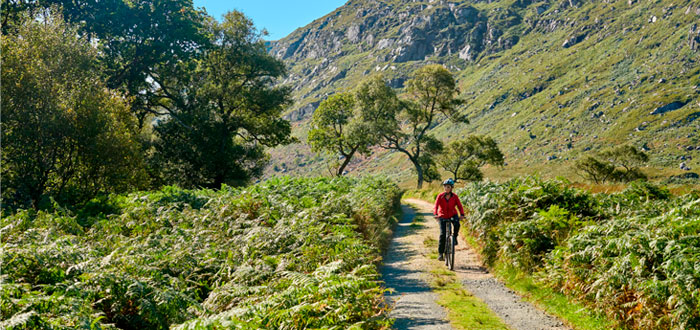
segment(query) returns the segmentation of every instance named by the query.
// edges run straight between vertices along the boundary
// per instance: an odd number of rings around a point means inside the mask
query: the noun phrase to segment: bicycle
[[[454,270],[455,247],[454,240],[457,238],[452,235],[452,229],[454,221],[459,221],[459,217],[455,219],[454,217],[449,219],[441,219],[441,221],[447,221],[445,232],[445,243],[444,254],[445,264],[450,270]]]

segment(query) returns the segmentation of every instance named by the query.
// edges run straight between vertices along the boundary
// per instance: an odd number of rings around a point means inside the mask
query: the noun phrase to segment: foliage
[[[673,198],[667,189],[645,182],[634,182],[623,193],[593,195],[568,187],[567,183],[526,178],[500,184],[488,183],[474,183],[459,192],[470,211],[468,219],[469,227],[476,233],[488,262],[493,264],[498,260],[531,274],[553,288],[583,301],[610,317],[621,326],[634,329],[700,329],[700,303],[696,294],[700,288],[700,276],[695,265],[700,252],[700,242],[696,238],[700,217],[698,196],[691,194]]]
[[[454,122],[467,122],[457,111],[457,106],[462,102],[456,98],[457,90],[455,81],[451,73],[444,67],[440,65],[427,65],[413,72],[413,77],[406,82],[408,99],[398,101],[394,93],[386,84],[381,76],[375,76],[364,82],[358,89],[361,110],[364,121],[372,124],[371,130],[380,137],[380,146],[385,149],[398,151],[406,155],[412,163],[417,174],[417,187],[421,189],[423,181],[431,182],[439,177],[434,158],[443,148],[442,142],[430,134],[428,130],[436,124],[440,114]]]
[[[597,159],[591,155],[577,161],[575,167],[579,174],[586,179],[601,183],[608,181],[628,182],[638,180],[647,180],[646,175],[640,171],[639,167],[648,161],[648,155],[632,146],[628,145],[623,145],[601,152]]]
[[[386,236],[393,222],[391,217],[398,204],[400,193],[395,185],[380,179],[302,179],[280,178],[245,188],[224,187],[220,190],[186,190],[168,186],[159,191],[110,196],[104,203],[117,212],[106,214],[83,213],[92,219],[81,226],[78,216],[59,208],[54,212],[19,211],[2,219],[3,286],[0,291],[1,325],[5,328],[120,328],[125,329],[200,328],[272,328],[276,329],[333,328],[380,329],[390,327],[375,264],[379,259],[379,244]]]
[[[569,236],[574,229],[582,227],[577,216],[570,215],[568,210],[560,208],[557,204],[551,204],[548,210],[541,210],[529,219],[521,221],[510,223],[505,226],[502,239],[502,256],[521,269],[532,269],[541,264],[542,258],[555,247],[562,244]]]
[[[164,110],[162,119],[155,125],[154,153],[150,160],[153,167],[159,170],[160,178],[164,183],[171,184],[175,183],[185,187],[205,187],[218,188],[223,184],[240,185],[259,175],[268,160],[263,146],[271,147],[293,141],[289,122],[279,117],[283,108],[290,103],[288,88],[273,86],[274,80],[284,74],[284,64],[268,55],[260,33],[254,28],[253,23],[240,12],[234,11],[226,14],[222,23],[210,22],[210,32],[217,47],[207,50],[202,59],[182,62],[172,70],[167,66],[160,68],[158,73],[152,73],[153,80],[160,88],[154,92],[157,97],[157,105]]]
[[[146,92],[150,87],[147,79],[153,71],[165,65],[174,65],[179,62],[196,56],[203,49],[211,46],[209,32],[205,27],[209,18],[203,10],[195,9],[192,0],[175,0],[163,1],[143,0],[87,1],[79,2],[63,0],[3,1],[4,14],[3,21],[3,32],[12,31],[16,20],[11,15],[18,12],[33,13],[52,7],[58,7],[67,21],[78,26],[80,35],[88,35],[103,47],[99,55],[109,88],[121,90],[131,98],[130,109],[137,119],[140,127],[147,124],[147,116],[158,109],[152,103],[152,94]]]
[[[77,28],[65,23],[61,15],[54,10],[48,10],[36,17],[23,14],[14,34],[3,35],[2,100],[3,113],[2,130],[2,149],[3,155],[2,174],[4,181],[2,198],[5,205],[32,206],[38,209],[41,201],[52,197],[72,202],[79,202],[104,192],[121,192],[144,186],[147,182],[142,158],[137,141],[136,123],[130,115],[125,98],[107,89],[98,65],[98,54],[102,49],[92,47],[88,39],[80,37]]]
[[[483,180],[483,175],[479,168],[487,164],[502,166],[504,163],[504,158],[495,141],[491,138],[486,136],[470,135],[467,138],[450,142],[446,149],[438,159],[438,163],[442,168],[450,173],[455,180],[478,181]]]
[[[3,34],[10,38],[19,38],[22,21],[30,17],[42,22],[42,17],[65,16],[72,33],[61,36],[68,45],[74,38],[90,49],[85,52],[92,62],[90,72],[98,77],[99,83],[81,82],[89,94],[109,95],[123,108],[117,117],[128,124],[130,132],[120,129],[108,130],[124,136],[134,146],[134,157],[124,157],[122,152],[111,150],[123,145],[107,139],[100,139],[88,146],[105,163],[123,167],[123,163],[142,164],[141,158],[146,159],[146,171],[91,171],[103,177],[110,172],[124,181],[134,174],[141,175],[142,188],[176,184],[186,187],[219,187],[223,184],[241,185],[258,176],[269,159],[264,148],[292,142],[290,124],[279,116],[290,103],[289,88],[276,86],[276,79],[286,74],[284,64],[268,54],[263,39],[265,32],[256,30],[252,22],[237,10],[226,14],[222,22],[209,17],[203,9],[195,9],[191,0],[158,1],[153,0],[80,2],[60,0],[3,1]],[[41,95],[40,86],[21,86],[26,94],[9,95],[17,102],[32,102],[32,95]],[[60,199],[71,199],[82,202],[95,195],[60,188]],[[100,183],[108,191],[134,190],[133,186],[103,179]],[[56,135],[72,131],[64,123],[56,123]],[[68,160],[68,164],[57,164],[68,172],[78,171]],[[45,170],[47,166],[31,160],[29,165]],[[98,120],[94,120],[95,127],[107,125]],[[95,186],[92,179],[78,181]],[[37,158],[55,162],[51,157]],[[81,65],[64,61],[64,65]],[[63,154],[58,159],[71,159]],[[32,193],[34,200],[39,191]],[[104,108],[105,113],[115,112]],[[82,149],[78,154],[87,155]],[[34,186],[47,185],[40,182]]]
[[[356,112],[354,93],[338,93],[321,102],[319,106],[314,112],[308,139],[313,151],[327,151],[342,156],[342,163],[336,166],[335,174],[339,176],[343,175],[344,170],[356,153],[367,154],[370,146],[376,143],[376,139],[368,124],[362,120]]]
[[[592,156],[587,156],[587,157],[577,160],[575,164],[575,168],[579,174],[581,176],[585,179],[600,183],[608,181],[612,179],[615,172],[615,167],[611,164],[600,160]]]

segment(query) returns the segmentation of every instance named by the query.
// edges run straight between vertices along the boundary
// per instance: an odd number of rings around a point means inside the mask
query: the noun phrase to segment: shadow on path
[[[387,301],[395,306],[389,316],[396,319],[394,329],[452,329],[446,318],[446,311],[435,302],[437,295],[431,291],[429,285],[425,281],[426,275],[420,266],[423,256],[418,253],[423,237],[412,232],[411,224],[415,216],[415,211],[406,205],[402,205],[403,215],[395,229],[394,236],[386,253],[383,265],[380,269],[386,287],[394,291],[386,294]]]

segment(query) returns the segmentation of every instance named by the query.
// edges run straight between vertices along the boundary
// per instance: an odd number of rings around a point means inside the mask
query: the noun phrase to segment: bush
[[[532,217],[544,210],[555,212],[561,211],[576,219],[595,219],[599,217],[599,206],[590,194],[567,186],[558,181],[547,181],[532,177],[514,179],[502,184],[488,183],[473,183],[463,189],[457,191],[458,195],[463,196],[464,204],[470,210],[466,220],[470,229],[476,233],[484,245],[483,254],[488,264],[492,264],[497,260],[499,252],[504,245],[506,240],[511,240],[520,233],[531,235],[535,235],[545,229],[545,223],[552,219],[536,220]],[[544,250],[548,251],[553,247],[545,248],[549,244],[534,236],[529,238],[527,242],[515,240],[508,243],[512,248],[519,247],[526,243],[539,246],[536,250]],[[507,232],[508,238],[504,236]]]
[[[172,327],[189,328],[325,328],[329,327],[375,329],[390,327],[376,266],[381,245],[393,223],[392,218],[400,199],[400,190],[388,181],[375,179],[302,179],[278,178],[245,188],[224,187],[220,190],[185,190],[168,186],[159,191],[110,196],[94,201],[75,214],[60,208],[53,212],[19,211],[2,219],[3,286],[0,292],[1,326],[8,329],[49,328],[111,328],[159,329]],[[80,214],[92,220],[83,224]]]
[[[593,195],[567,187],[565,182],[544,181],[534,178],[512,180],[503,184],[475,183],[459,192],[470,211],[467,221],[469,226],[477,235],[487,263],[492,264],[498,261],[511,264],[543,280],[551,287],[582,300],[616,320],[620,326],[633,329],[700,329],[700,270],[697,261],[700,256],[700,196],[692,194],[674,198],[666,188],[642,181],[634,182],[622,193]]]
[[[513,264],[523,270],[534,269],[541,265],[543,257],[557,246],[563,243],[576,228],[582,227],[582,223],[576,216],[572,215],[565,209],[560,208],[557,204],[553,204],[547,211],[541,210],[528,220],[511,223],[506,226],[503,235],[503,247],[504,257],[513,262]]]

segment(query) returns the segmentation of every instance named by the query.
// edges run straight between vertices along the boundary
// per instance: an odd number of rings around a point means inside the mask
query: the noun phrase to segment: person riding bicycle
[[[434,210],[434,214],[440,223],[440,234],[438,248],[439,256],[438,260],[444,260],[445,242],[445,236],[447,220],[452,220],[454,229],[454,245],[458,245],[457,236],[460,226],[460,220],[463,219],[465,214],[460,200],[458,196],[452,192],[455,183],[453,179],[449,178],[442,183],[443,184],[444,192],[439,194],[435,202]],[[455,210],[459,208],[459,213]]]

